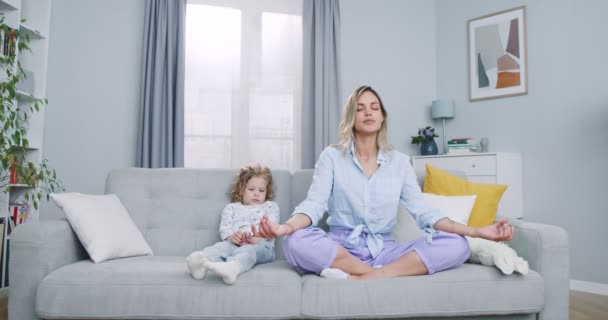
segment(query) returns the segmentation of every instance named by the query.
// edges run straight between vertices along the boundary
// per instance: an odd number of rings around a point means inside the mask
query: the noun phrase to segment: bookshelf
[[[22,35],[29,34],[31,52],[18,52],[17,59],[23,68],[28,71],[28,78],[30,82],[27,89],[18,91],[16,101],[19,108],[25,108],[32,104],[37,98],[46,96],[48,56],[48,45],[50,21],[51,0],[0,0],[0,13],[5,19],[4,23],[13,29],[19,29]],[[0,287],[4,288],[8,285],[7,255],[8,241],[10,241],[9,227],[12,214],[9,210],[10,204],[22,201],[25,192],[32,191],[33,187],[23,184],[15,183],[9,185],[9,193],[0,192],[0,228],[2,236],[0,243],[1,268]],[[30,145],[25,149],[27,160],[36,163],[40,163],[42,156],[44,125],[44,106],[39,112],[33,113],[28,122],[27,138]],[[38,211],[30,205],[30,215],[29,220],[38,220]]]

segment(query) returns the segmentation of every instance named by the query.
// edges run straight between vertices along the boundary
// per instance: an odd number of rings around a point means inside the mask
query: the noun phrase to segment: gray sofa
[[[154,169],[129,168],[111,171],[106,182],[106,193],[117,193],[156,255],[120,259],[94,264],[88,257],[66,220],[46,220],[28,223],[16,229],[11,238],[9,320],[50,319],[207,319],[214,318],[263,319],[286,318],[439,318],[448,316],[463,319],[568,319],[568,282],[569,264],[567,235],[562,228],[517,220],[512,222],[517,233],[511,244],[530,264],[531,270],[527,276],[516,275],[504,276],[495,268],[471,264],[429,276],[404,277],[366,281],[331,280],[308,274],[300,275],[283,260],[281,241],[277,241],[277,261],[257,266],[249,272],[242,274],[233,286],[226,285],[214,274],[198,282],[190,276],[184,259],[188,254],[218,240],[219,213],[228,201],[227,192],[236,170]],[[292,173],[275,170],[276,200],[281,209],[282,220],[287,219],[292,210],[305,196],[311,181],[312,171],[305,170]]]

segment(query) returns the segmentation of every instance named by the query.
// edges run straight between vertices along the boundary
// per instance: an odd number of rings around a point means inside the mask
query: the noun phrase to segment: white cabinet
[[[454,171],[460,171],[466,174],[468,180],[473,182],[499,184],[509,185],[499,204],[498,215],[511,218],[523,218],[523,197],[522,174],[522,159],[520,153],[507,153],[499,152],[497,153],[474,153],[463,155],[450,155],[416,156],[412,157],[413,166],[418,177],[424,177],[425,173],[425,166],[427,163],[440,169]]]

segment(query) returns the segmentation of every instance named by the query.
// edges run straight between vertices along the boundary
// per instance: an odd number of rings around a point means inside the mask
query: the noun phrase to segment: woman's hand
[[[257,230],[254,224],[252,227],[254,237],[262,237],[268,239],[270,239],[282,236],[287,235],[294,231],[292,227],[288,225],[284,224],[278,224],[268,219],[268,216],[264,215],[261,220],[259,226],[259,230]]]
[[[514,234],[514,228],[507,223],[509,222],[505,219],[493,224],[483,227],[477,229],[477,237],[483,238],[488,240],[499,241],[507,241],[512,239]]]

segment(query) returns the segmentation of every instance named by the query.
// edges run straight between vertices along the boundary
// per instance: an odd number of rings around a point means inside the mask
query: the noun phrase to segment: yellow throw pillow
[[[508,185],[478,183],[470,182],[427,164],[426,167],[426,175],[423,188],[423,192],[447,196],[478,195],[468,221],[468,225],[474,227],[483,227],[494,223],[496,217],[498,205]]]

